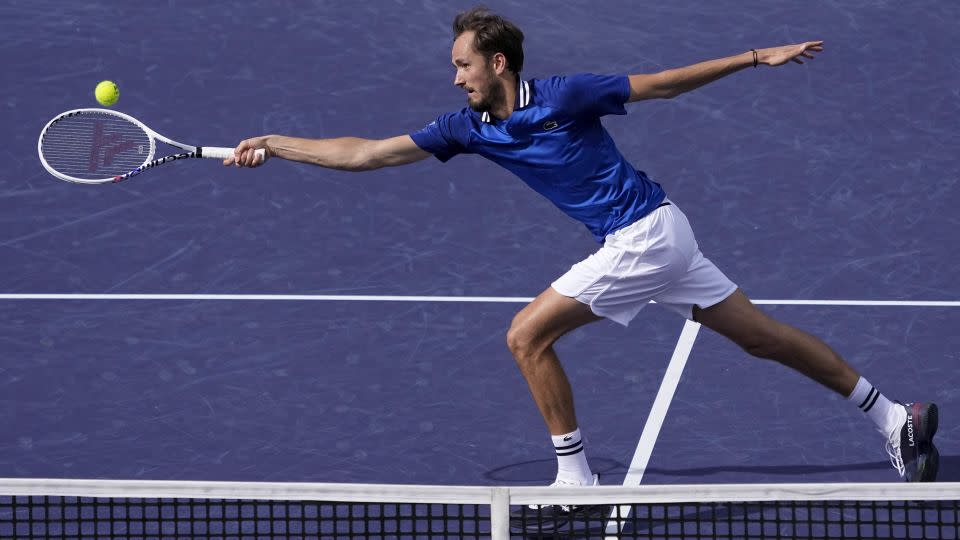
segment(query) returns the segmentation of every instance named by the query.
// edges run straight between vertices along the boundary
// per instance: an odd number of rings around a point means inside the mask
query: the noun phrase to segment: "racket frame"
[[[189,158],[196,158],[225,159],[233,155],[233,149],[222,147],[205,147],[193,146],[178,142],[164,136],[151,129],[143,123],[130,115],[113,110],[93,108],[83,108],[68,111],[58,114],[45,125],[39,137],[37,147],[40,160],[45,169],[56,178],[73,183],[90,184],[116,183],[137,175],[146,170],[171,161]],[[119,117],[128,121],[140,128],[147,134],[150,141],[150,150],[142,165],[122,175],[109,177],[101,179],[82,179],[66,175],[55,170],[46,160],[42,151],[43,141],[47,131],[51,126],[67,117],[90,113],[100,113]],[[156,140],[185,151],[179,153],[155,159],[156,147]]]

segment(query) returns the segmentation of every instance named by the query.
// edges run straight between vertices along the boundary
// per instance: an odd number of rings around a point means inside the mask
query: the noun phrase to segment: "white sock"
[[[559,435],[552,435],[551,438],[557,454],[558,466],[557,480],[567,483],[573,483],[590,486],[593,482],[592,473],[586,458],[584,447],[579,428],[570,433]]]
[[[865,379],[861,377],[847,400],[854,404],[872,420],[880,432],[886,436],[899,427],[905,417],[903,408],[890,401]]]

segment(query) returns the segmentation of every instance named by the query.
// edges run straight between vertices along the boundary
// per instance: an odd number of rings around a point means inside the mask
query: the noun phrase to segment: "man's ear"
[[[507,70],[507,62],[505,56],[501,53],[495,53],[491,59],[492,65],[497,75],[500,75]]]

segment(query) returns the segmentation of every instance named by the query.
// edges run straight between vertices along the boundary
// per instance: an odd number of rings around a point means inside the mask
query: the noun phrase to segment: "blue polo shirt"
[[[435,121],[410,135],[418,146],[444,162],[461,153],[478,154],[508,169],[567,214],[585,225],[598,242],[603,243],[605,236],[636,221],[654,210],[666,198],[663,188],[625,160],[599,119],[606,114],[627,114],[624,106],[631,93],[627,76],[600,76],[589,73],[538,80],[519,81],[514,111],[505,121],[498,120],[488,112],[479,113],[469,108],[442,115]]]

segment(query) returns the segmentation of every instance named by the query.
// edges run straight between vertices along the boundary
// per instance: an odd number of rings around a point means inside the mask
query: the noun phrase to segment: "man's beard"
[[[484,93],[485,97],[478,102],[473,103],[468,100],[468,104],[474,111],[482,113],[491,111],[496,106],[505,101],[505,91],[503,87],[498,81],[494,81],[489,87],[484,89]]]

